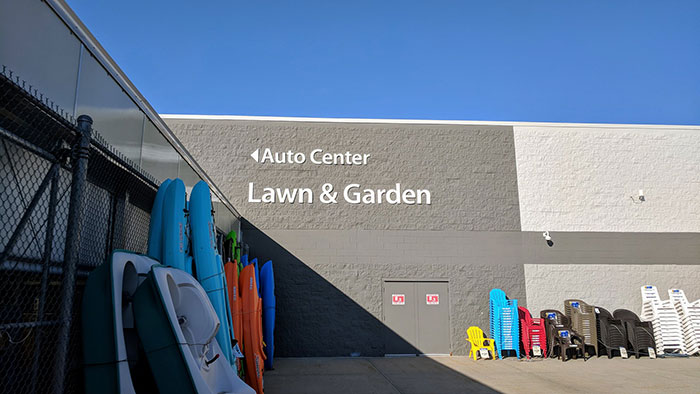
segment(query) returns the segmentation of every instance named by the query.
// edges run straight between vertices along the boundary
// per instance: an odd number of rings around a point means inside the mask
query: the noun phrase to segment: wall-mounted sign
[[[404,188],[399,182],[393,187],[385,189],[380,188],[376,189],[363,188],[360,184],[349,184],[343,187],[341,192],[335,190],[335,186],[330,183],[326,183],[321,186],[317,199],[313,189],[305,187],[301,188],[278,188],[266,187],[262,188],[262,193],[256,190],[254,183],[250,181],[249,185],[248,202],[255,203],[312,204],[315,200],[325,204],[337,204],[341,199],[350,204],[384,204],[395,205],[399,204],[412,205],[431,205],[431,194],[429,190]]]
[[[358,183],[349,183],[339,187],[330,183],[323,183],[320,188],[300,187],[257,187],[253,182],[249,182],[248,203],[312,204],[317,201],[324,204],[337,204],[342,201],[350,204],[431,205],[431,194],[429,190],[408,188],[398,183],[382,188],[368,188]],[[322,149],[313,149],[308,153],[291,151],[275,152],[268,148],[258,148],[250,156],[257,162],[263,164],[293,164],[300,165],[306,163],[308,159],[314,165],[366,166],[371,155],[366,153],[354,153],[349,151],[338,153],[327,152]]]
[[[405,295],[403,294],[392,294],[392,305],[405,305]]]
[[[294,152],[290,150],[283,152],[274,152],[269,148],[265,148],[261,150],[257,149],[250,155],[257,163],[286,164],[304,164],[307,160],[307,156],[312,164],[319,165],[367,165],[369,160],[370,154],[353,153],[348,151],[339,153],[334,153],[326,152],[322,149],[314,149],[308,154],[301,152]]]
[[[439,294],[426,294],[426,304],[429,305],[439,305]]]

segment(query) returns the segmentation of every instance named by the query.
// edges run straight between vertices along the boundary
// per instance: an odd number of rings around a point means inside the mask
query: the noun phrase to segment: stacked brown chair
[[[595,307],[595,311],[597,316],[597,329],[599,348],[598,356],[605,354],[611,359],[616,351],[618,353],[622,356],[620,348],[624,348],[627,349],[627,339],[626,330],[622,321],[618,319],[615,319],[611,313],[602,307]]]
[[[656,346],[652,322],[642,322],[634,312],[624,309],[619,309],[614,311],[613,316],[622,322],[625,328],[628,349],[634,353],[636,358],[640,358],[641,355],[650,355],[649,348],[656,352]]]
[[[594,306],[587,304],[580,300],[570,299],[564,301],[566,316],[571,320],[571,326],[578,334],[583,336],[585,345],[585,350],[588,355],[592,355],[591,349],[597,356],[598,352],[598,341],[596,317]]]
[[[546,333],[547,339],[547,357],[558,356],[562,361],[566,361],[569,349],[573,350],[573,354],[569,358],[578,358],[579,354],[586,360],[585,348],[583,337],[574,331],[571,327],[569,319],[559,311],[555,310],[544,310],[540,312],[540,317],[545,320]]]

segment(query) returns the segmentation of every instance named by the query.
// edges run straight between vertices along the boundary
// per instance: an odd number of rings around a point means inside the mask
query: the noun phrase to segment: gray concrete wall
[[[700,294],[700,234],[694,232],[697,216],[687,199],[695,193],[695,137],[687,129],[553,126],[515,126],[515,138],[508,127],[449,124],[340,123],[336,122],[209,119],[166,119],[168,124],[249,221],[244,227],[244,241],[251,245],[253,255],[274,260],[279,303],[278,350],[282,355],[383,355],[382,282],[386,279],[449,279],[452,353],[465,354],[464,328],[476,324],[488,331],[488,291],[498,286],[537,315],[542,308],[562,308],[564,298],[578,298],[608,308],[639,309],[639,287],[646,284],[683,287],[689,295]],[[317,187],[326,182],[342,185],[353,182],[376,188],[399,182],[410,187],[431,189],[434,202],[429,206],[256,204],[247,202],[249,181],[261,187]],[[267,147],[277,151],[309,151],[314,148],[372,154],[368,166],[334,166],[259,164],[249,156],[255,149]],[[629,197],[644,188],[648,200],[640,204]],[[541,233],[550,229],[555,245],[548,247]]]
[[[700,212],[697,208],[697,196],[700,192],[700,129],[690,126],[548,125],[533,126],[514,126],[522,230],[526,231],[583,232],[592,231],[617,232],[613,236],[596,233],[557,237],[559,241],[550,253],[541,254],[525,268],[528,302],[536,309],[555,307],[562,308],[564,298],[575,296],[611,309],[622,307],[638,312],[641,305],[639,286],[655,283],[663,291],[670,286],[681,286],[686,292],[700,297],[700,253],[697,236],[700,226]],[[644,191],[645,202],[638,201],[639,188]],[[689,234],[652,234],[665,232],[691,232]],[[581,281],[565,280],[572,276],[580,276]],[[650,232],[649,236],[633,233]]]
[[[448,279],[450,283],[450,315],[452,352],[463,355],[466,350],[463,338],[464,330],[471,325],[481,326],[488,332],[488,292],[495,287],[501,288],[535,314],[546,308],[562,309],[564,299],[577,298],[611,309],[626,308],[637,312],[641,303],[639,287],[645,284],[684,288],[690,296],[700,295],[700,270],[696,264],[700,248],[700,234],[644,233],[553,233],[554,247],[547,246],[540,233],[524,232],[396,231],[374,230],[270,230],[262,232],[249,225],[244,227],[244,241],[254,246],[250,253],[274,261],[278,291],[280,329],[277,340],[281,354],[292,356],[317,355],[348,355],[353,352],[369,355],[384,355],[381,289],[383,279]],[[657,264],[666,257],[666,265]]]
[[[525,298],[523,266],[516,264],[520,242],[516,167],[511,128],[486,126],[355,124],[320,122],[280,122],[166,119],[168,125],[251,224],[244,232],[244,241],[250,245],[252,255],[274,260],[279,307],[277,350],[281,355],[348,355],[353,352],[369,355],[383,355],[385,328],[382,322],[382,279],[448,279],[450,291],[451,342],[454,354],[465,353],[464,330],[468,325],[477,324],[488,330],[488,290],[500,286],[515,298]],[[370,188],[388,188],[399,182],[406,187],[431,190],[431,205],[353,205],[342,201],[337,204],[265,204],[248,202],[248,185],[252,181],[257,187],[308,187],[318,191],[325,182],[339,187],[354,182]],[[263,148],[308,153],[317,148],[330,152],[352,152],[371,155],[365,166],[331,166],[327,165],[258,163],[249,156],[254,150]],[[516,245],[516,250],[503,245]]]
[[[384,355],[386,328],[383,324],[382,285],[384,279],[449,279],[450,338],[453,354],[466,355],[465,330],[469,325],[479,325],[488,332],[488,292],[495,287],[501,288],[512,298],[525,302],[525,281],[519,255],[521,248],[521,234],[516,232],[406,231],[376,230],[267,230],[263,232],[250,225],[244,225],[244,242],[251,244],[251,254],[274,263],[278,307],[276,341],[276,352],[282,356],[348,356],[354,352],[376,356]]]
[[[640,315],[642,303],[640,287],[646,285],[656,285],[663,300],[668,299],[667,290],[673,288],[683,289],[690,302],[700,298],[700,270],[697,265],[641,264],[526,264],[524,268],[529,307],[533,310],[556,309],[563,311],[565,299],[571,298],[584,300],[588,303],[605,308],[611,312],[617,309],[628,309]]]
[[[700,252],[697,234],[700,229],[700,214],[696,198],[700,190],[700,135],[697,127],[677,126],[635,126],[601,125],[596,127],[570,125],[514,126],[522,230],[527,231],[552,231],[557,242],[553,250],[539,255],[524,268],[529,305],[535,309],[562,308],[564,298],[576,297],[610,309],[625,308],[639,312],[641,307],[640,286],[650,284],[658,286],[664,298],[666,289],[673,286],[681,287],[689,294],[700,298]],[[614,234],[587,233],[557,236],[557,231],[570,232],[606,231]],[[638,201],[639,188],[644,191],[645,202]]]
[[[689,297],[700,297],[700,233],[663,233],[573,232],[569,233],[551,232],[555,245],[550,248],[545,245],[540,233],[523,233],[527,240],[523,244],[524,269],[528,307],[535,311],[552,308],[562,310],[564,299],[575,298],[612,310],[622,308],[629,309],[638,313],[641,311],[641,296],[640,287],[644,285],[656,285],[660,290],[662,298],[666,298],[666,289],[673,287],[683,288]]]
[[[498,231],[520,231],[516,167],[511,127],[447,125],[411,125],[314,122],[281,122],[225,120],[173,119],[165,117],[167,124],[242,214],[261,229],[371,229]],[[259,191],[263,187],[308,187],[316,191],[326,182],[338,186],[357,183],[369,188],[388,188],[398,182],[406,187],[431,190],[432,205],[354,205],[343,202],[336,204],[269,204],[248,202],[248,182],[254,182]],[[279,151],[309,152],[317,147],[327,152],[357,152],[371,155],[366,166],[337,166],[305,164],[282,164],[258,163],[249,156],[254,150],[266,147]]]

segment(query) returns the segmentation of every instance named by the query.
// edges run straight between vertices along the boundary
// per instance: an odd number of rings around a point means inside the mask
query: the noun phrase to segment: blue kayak
[[[219,319],[221,325],[216,334],[217,341],[221,347],[224,355],[230,364],[234,365],[235,361],[232,350],[228,302],[225,284],[224,268],[216,249],[216,237],[212,213],[211,192],[206,182],[200,181],[193,188],[189,199],[190,224],[192,243],[192,252],[198,280],[206,292]]]
[[[166,192],[169,185],[172,181],[171,179],[166,179],[159,187],[155,197],[151,212],[149,229],[148,248],[147,255],[150,257],[162,262],[162,246],[163,236],[162,232],[163,216],[163,208]]]
[[[185,186],[183,181],[179,178],[171,181],[168,185],[164,196],[162,212],[162,246],[161,260],[164,265],[188,271],[185,264],[188,246],[186,230],[187,223],[185,218],[186,198]]]
[[[265,364],[265,368],[269,370],[273,369],[274,343],[275,312],[276,304],[274,289],[274,278],[272,261],[267,261],[262,267],[260,271],[260,282],[263,311],[262,311],[263,339],[266,345],[264,349],[266,357]]]
[[[249,263],[252,265],[254,265],[255,273],[255,277],[257,285],[258,290],[258,294],[261,294],[260,291],[261,290],[260,285],[260,273],[259,269],[258,260],[259,259],[255,258]]]

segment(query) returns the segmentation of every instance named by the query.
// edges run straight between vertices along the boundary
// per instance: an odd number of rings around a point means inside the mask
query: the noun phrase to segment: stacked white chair
[[[700,300],[689,303],[682,289],[668,289],[669,297],[680,317],[682,327],[684,336],[685,346],[689,355],[700,353]]]
[[[671,300],[662,301],[656,287],[648,285],[641,287],[642,299],[642,309],[641,320],[652,322],[657,350],[657,354],[670,354],[674,353],[687,354],[681,322],[679,315]]]

